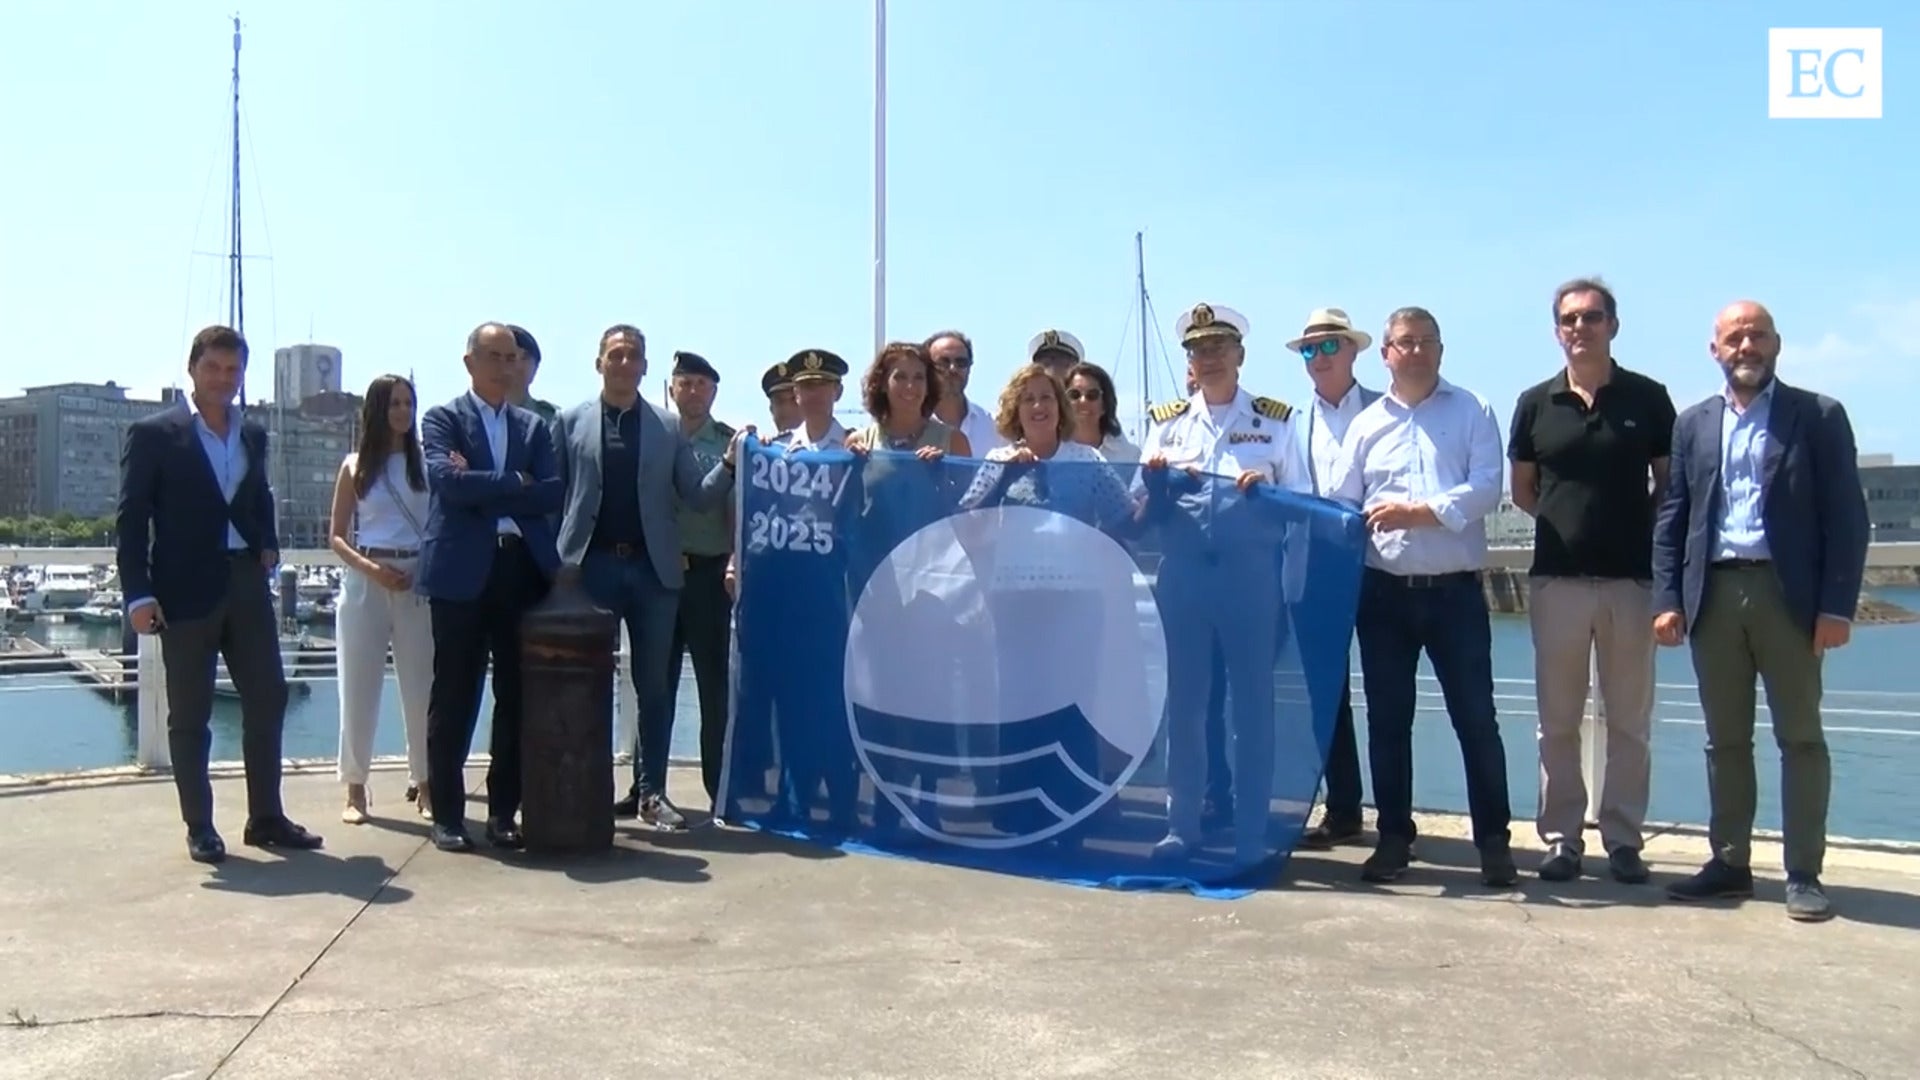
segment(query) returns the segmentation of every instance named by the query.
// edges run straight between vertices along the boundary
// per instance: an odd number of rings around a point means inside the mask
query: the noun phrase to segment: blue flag
[[[748,439],[741,465],[735,682],[719,808],[728,821],[836,845],[1069,882],[1239,895],[1282,862],[1302,833],[1324,766],[1356,609],[1365,534],[1358,515],[1335,504],[1259,485],[1241,493],[1231,479],[1092,461],[987,462],[890,452],[794,451]]]

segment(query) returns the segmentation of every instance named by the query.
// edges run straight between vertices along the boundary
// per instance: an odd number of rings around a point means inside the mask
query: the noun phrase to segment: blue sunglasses
[[[1333,356],[1340,350],[1341,342],[1339,338],[1329,338],[1319,342],[1304,344],[1298,348],[1304,360],[1311,362],[1318,356]]]

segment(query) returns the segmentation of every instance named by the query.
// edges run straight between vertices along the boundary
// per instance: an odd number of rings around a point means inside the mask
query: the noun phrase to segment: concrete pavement
[[[339,791],[328,766],[288,773],[289,813],[328,838],[325,852],[281,857],[240,846],[241,781],[216,783],[230,860],[216,869],[189,863],[167,778],[0,779],[0,1078],[446,1078],[969,1077],[1236,1078],[1583,1077],[1913,1077],[1920,1061],[1920,855],[1896,845],[1835,848],[1827,879],[1842,916],[1828,925],[1792,925],[1781,912],[1777,846],[1760,844],[1761,898],[1738,907],[1687,908],[1662,901],[1658,889],[1594,881],[1551,887],[1530,877],[1505,894],[1481,888],[1459,818],[1423,817],[1422,864],[1392,889],[1358,883],[1359,849],[1297,856],[1276,886],[1240,902],[1089,890],[879,857],[846,855],[732,829],[660,835],[623,825],[614,854],[575,861],[437,853],[400,795],[401,773],[377,774],[373,825],[339,824]],[[1693,870],[1706,851],[1696,831],[1671,830],[1648,844],[1658,881]],[[695,773],[677,769],[672,784],[686,806],[704,806]]]

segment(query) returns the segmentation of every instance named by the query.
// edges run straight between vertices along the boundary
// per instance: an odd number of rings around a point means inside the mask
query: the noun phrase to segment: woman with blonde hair
[[[367,819],[370,763],[384,687],[388,650],[392,651],[406,736],[409,782],[406,796],[424,817],[430,814],[427,790],[426,715],[432,676],[433,642],[428,603],[412,591],[429,503],[424,463],[415,422],[417,399],[412,382],[397,375],[382,375],[371,382],[363,405],[358,450],[345,458],[338,473],[331,514],[329,545],[347,568],[335,621],[340,704],[339,779],[347,786],[343,822],[362,825]]]

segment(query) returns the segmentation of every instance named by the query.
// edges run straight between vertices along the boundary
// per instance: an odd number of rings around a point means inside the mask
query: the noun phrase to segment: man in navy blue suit
[[[288,691],[267,575],[279,560],[274,498],[266,477],[267,433],[234,403],[247,364],[248,346],[239,332],[221,325],[200,330],[190,345],[187,368],[193,387],[182,408],[166,410],[131,424],[123,450],[117,524],[117,566],[131,625],[140,634],[159,634],[167,679],[168,731],[173,775],[192,860],[219,863],[227,852],[213,821],[213,796],[208,773],[216,659],[223,657],[242,704],[242,746],[249,806],[243,841],[252,846],[316,850],[323,840],[285,817],[281,799],[281,750]]]
[[[1868,514],[1858,474],[1855,438],[1844,406],[1831,398],[1782,384],[1774,375],[1781,344],[1771,314],[1758,303],[1740,302],[1726,308],[1716,321],[1711,351],[1726,374],[1726,389],[1679,414],[1673,438],[1669,486],[1657,519],[1654,541],[1654,632],[1661,645],[1674,646],[1689,638],[1706,731],[1712,858],[1696,875],[1667,889],[1673,899],[1695,901],[1752,896],[1750,841],[1757,806],[1753,750],[1756,676],[1764,682],[1781,765],[1787,915],[1807,921],[1831,918],[1833,908],[1821,884],[1831,773],[1820,713],[1823,654],[1847,644],[1862,585],[1869,535]]]
[[[428,711],[429,789],[434,820],[432,840],[443,851],[468,851],[473,846],[465,824],[465,762],[470,751],[487,664],[492,658],[495,704],[491,737],[486,837],[495,847],[518,848],[524,844],[516,818],[521,800],[520,729],[522,714],[519,622],[525,611],[544,596],[559,566],[552,522],[564,495],[548,427],[534,412],[508,403],[520,384],[521,352],[510,326],[487,322],[469,334],[464,362],[472,380],[470,391],[423,414],[421,427],[431,498],[416,589],[430,600],[435,656]]]

